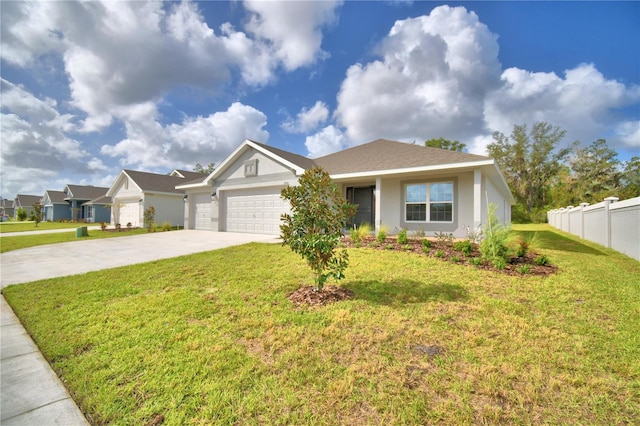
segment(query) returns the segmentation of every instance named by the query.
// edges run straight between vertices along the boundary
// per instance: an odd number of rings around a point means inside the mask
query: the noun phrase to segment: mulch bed
[[[524,257],[512,257],[504,269],[498,269],[491,262],[480,260],[479,265],[474,265],[470,259],[480,259],[481,257],[477,244],[473,244],[473,250],[470,256],[466,257],[462,252],[455,250],[451,241],[444,241],[430,238],[432,244],[428,253],[423,252],[422,239],[413,238],[409,240],[407,244],[399,244],[396,238],[388,238],[383,242],[379,242],[373,237],[365,237],[360,244],[354,244],[349,237],[343,237],[342,241],[343,247],[354,248],[371,248],[379,250],[398,251],[435,258],[444,261],[459,264],[509,275],[520,276],[532,275],[535,276],[547,276],[557,272],[557,267],[549,264],[545,265],[537,265],[535,261],[539,254],[529,250]],[[526,273],[522,273],[522,269],[524,265],[528,265]]]
[[[299,288],[288,296],[289,300],[297,307],[304,306],[323,306],[330,303],[352,298],[354,294],[353,292],[347,289],[333,285],[325,285],[321,291],[317,291],[314,286],[307,286]]]

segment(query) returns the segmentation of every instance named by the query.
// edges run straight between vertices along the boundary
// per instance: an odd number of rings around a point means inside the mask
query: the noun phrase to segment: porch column
[[[480,230],[482,225],[482,174],[480,169],[474,169],[473,210],[473,221],[474,219],[473,227],[473,231],[476,232]]]
[[[376,236],[379,231],[381,226],[381,177],[376,178],[376,183],[374,193],[374,198],[375,202],[374,206],[375,230]]]

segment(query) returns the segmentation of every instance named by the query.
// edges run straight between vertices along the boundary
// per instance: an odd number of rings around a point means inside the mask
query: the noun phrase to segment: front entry
[[[350,223],[351,226],[356,225],[358,226],[364,223],[366,223],[372,226],[375,224],[374,192],[375,186],[369,186],[365,187],[347,187],[347,199],[350,203],[358,205],[357,213]]]

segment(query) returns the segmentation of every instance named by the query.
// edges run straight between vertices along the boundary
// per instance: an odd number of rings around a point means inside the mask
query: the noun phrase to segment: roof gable
[[[394,170],[445,165],[491,161],[490,157],[429,147],[383,139],[379,139],[374,141],[331,154],[315,159],[315,163],[321,167],[331,175],[373,172],[377,171]]]
[[[41,201],[42,197],[33,195],[18,194],[16,197],[15,202],[14,204],[19,207],[31,207],[36,203],[42,202]]]
[[[187,181],[191,181],[199,179],[202,180],[208,176],[206,175],[208,174],[199,172],[182,170],[178,169],[174,169],[170,174],[170,176],[175,176],[184,178]]]
[[[67,204],[67,201],[65,201],[67,194],[63,191],[49,190],[45,191],[45,197],[42,198],[48,197],[48,200],[53,204]]]

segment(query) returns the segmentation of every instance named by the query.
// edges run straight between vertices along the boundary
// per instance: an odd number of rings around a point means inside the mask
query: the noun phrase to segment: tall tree
[[[571,192],[574,199],[574,205],[583,202],[596,203],[602,201],[605,197],[617,195],[620,189],[620,174],[619,167],[620,163],[617,157],[617,153],[614,149],[609,148],[605,139],[598,139],[588,146],[582,148],[575,145],[572,156],[569,160],[572,172],[572,185]]]
[[[640,156],[635,156],[624,163],[624,169],[621,178],[621,183],[622,187],[618,196],[622,199],[634,198],[640,196]]]
[[[200,163],[196,163],[193,170],[196,172],[209,175],[210,174],[215,170],[215,163],[211,162],[213,163],[209,163],[206,167],[203,167]]]
[[[439,137],[441,138],[433,138],[425,141],[425,146],[430,147],[444,149],[453,151],[464,152],[466,148],[466,144],[460,142],[456,140],[452,141]]]
[[[571,151],[571,147],[558,149],[559,142],[564,138],[566,131],[545,122],[536,122],[529,132],[526,125],[515,125],[512,134],[508,137],[498,131],[493,134],[494,142],[488,145],[487,149],[490,156],[494,158],[504,174],[508,184],[517,202],[517,206],[512,215],[513,222],[543,221],[543,211],[547,204],[550,185],[561,169],[562,163],[567,157]]]

